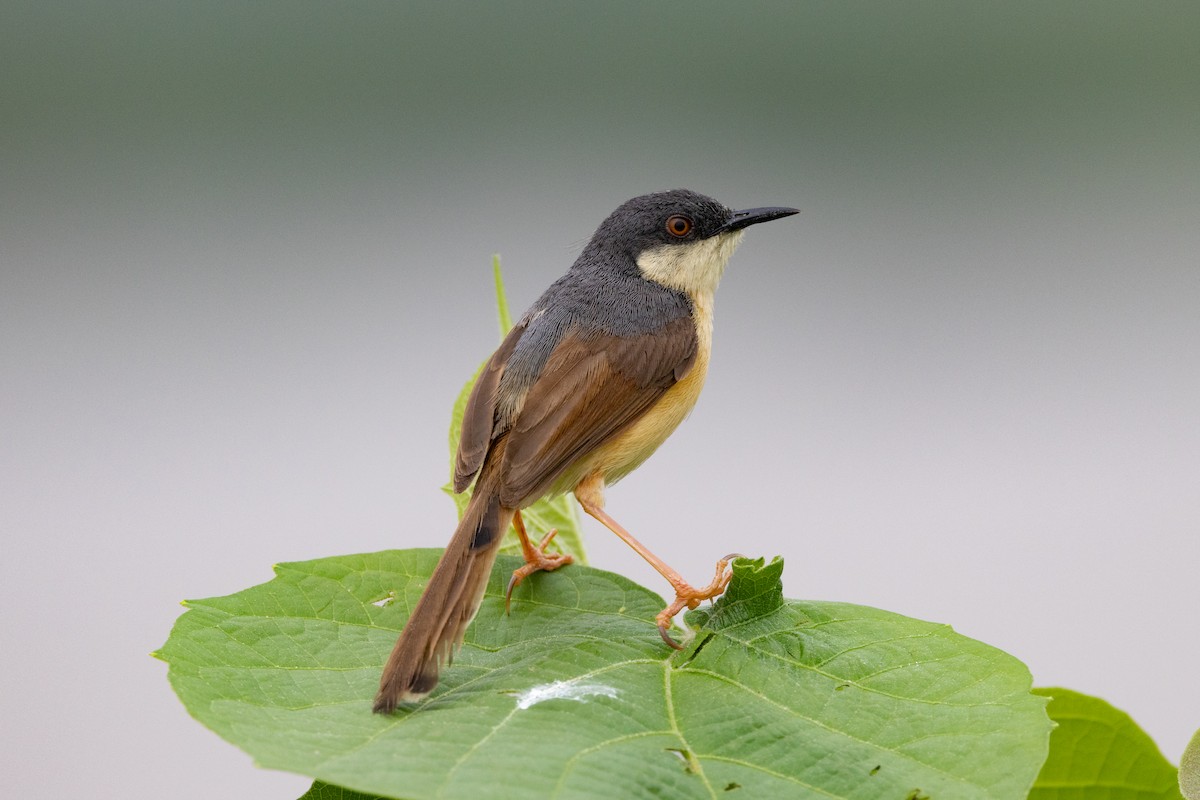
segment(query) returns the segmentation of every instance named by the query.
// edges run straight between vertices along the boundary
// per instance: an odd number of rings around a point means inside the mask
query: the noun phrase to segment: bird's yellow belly
[[[641,465],[675,430],[695,406],[704,383],[708,365],[708,352],[699,353],[692,368],[685,377],[669,389],[648,411],[626,430],[596,451],[589,473],[600,473],[606,484],[611,485]]]

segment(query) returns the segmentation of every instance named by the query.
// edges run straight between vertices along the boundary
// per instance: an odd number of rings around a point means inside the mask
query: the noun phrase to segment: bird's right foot
[[[741,554],[730,554],[717,562],[715,577],[709,585],[701,589],[697,589],[682,581],[670,581],[676,592],[675,600],[656,616],[657,627],[661,637],[666,644],[677,650],[683,649],[682,645],[675,641],[668,632],[674,617],[685,608],[694,610],[702,601],[717,597],[724,593],[732,577],[732,571],[726,568],[734,558],[742,557]]]

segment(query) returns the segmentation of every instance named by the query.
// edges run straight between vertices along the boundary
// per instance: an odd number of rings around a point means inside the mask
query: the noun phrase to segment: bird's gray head
[[[759,208],[735,211],[704,195],[684,188],[634,197],[622,204],[597,229],[587,249],[596,253],[618,254],[633,261],[642,277],[693,296],[713,293],[727,263],[747,226],[798,213],[796,209],[779,207]]]

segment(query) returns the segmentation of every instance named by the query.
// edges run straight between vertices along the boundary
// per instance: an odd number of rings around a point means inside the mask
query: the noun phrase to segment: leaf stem
[[[493,254],[493,268],[501,341],[508,333],[513,325],[503,282],[499,254]]]

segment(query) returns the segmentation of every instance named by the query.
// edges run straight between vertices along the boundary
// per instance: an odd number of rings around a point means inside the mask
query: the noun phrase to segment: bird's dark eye
[[[680,238],[685,237],[693,229],[693,223],[691,219],[682,215],[672,215],[666,222],[666,230],[673,236]]]

